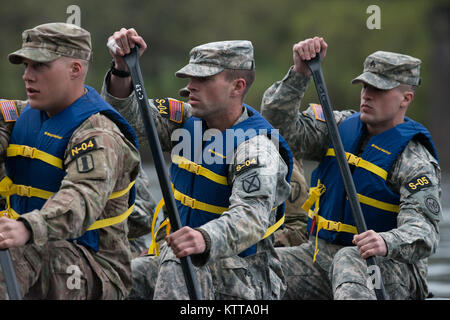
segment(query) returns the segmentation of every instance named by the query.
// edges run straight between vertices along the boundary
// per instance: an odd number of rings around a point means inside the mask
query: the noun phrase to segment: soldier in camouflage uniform
[[[122,299],[127,296],[131,286],[130,265],[131,255],[127,237],[128,230],[127,217],[134,201],[132,184],[139,171],[140,156],[137,147],[137,140],[133,130],[123,118],[96,93],[94,89],[84,84],[91,53],[91,40],[89,32],[74,25],[62,23],[48,23],[23,32],[23,48],[9,55],[10,63],[25,65],[23,77],[29,101],[1,100],[0,105],[3,116],[0,120],[0,152],[6,163],[2,168],[0,186],[1,195],[8,199],[8,207],[0,221],[0,249],[9,248],[13,262],[22,296],[27,299]],[[0,297],[7,298],[4,276],[0,271]]]
[[[218,176],[218,171],[200,159],[188,159],[189,167],[184,159],[178,162],[179,154],[173,152],[179,142],[171,139],[172,133],[178,134],[187,132],[188,125],[201,119],[208,129],[214,128],[223,131],[234,126],[243,126],[257,117],[263,118],[248,106],[243,107],[243,98],[253,80],[254,74],[253,48],[249,41],[223,41],[198,46],[191,50],[189,64],[177,72],[177,76],[190,79],[187,88],[190,92],[188,103],[170,99],[150,99],[151,112],[155,121],[163,150],[172,152],[171,177],[175,189],[174,193],[181,219],[187,225],[166,237],[166,243],[162,246],[156,284],[149,283],[149,287],[155,286],[154,299],[188,299],[188,294],[178,258],[191,255],[204,299],[279,299],[284,292],[285,283],[278,258],[274,252],[272,230],[267,230],[277,222],[277,208],[289,196],[289,172],[292,168],[286,146],[280,143],[280,148],[287,156],[283,159],[273,142],[265,135],[258,134],[238,144],[233,153],[203,150],[212,153],[222,173]],[[138,104],[129,78],[124,74],[113,70],[107,77],[102,92],[107,100],[119,110],[135,128],[139,139],[145,144],[145,133],[138,110]],[[123,29],[110,37],[110,49],[115,61],[115,69],[126,72],[127,68],[121,57],[137,43],[143,52],[146,47],[144,40],[133,29]],[[198,187],[195,200],[189,195],[191,183],[183,183],[183,175],[193,179],[206,178]],[[218,184],[224,185],[230,194],[218,192],[210,193],[221,188]],[[197,224],[191,222],[201,217],[213,217]],[[219,158],[227,158],[227,165],[220,164]],[[155,274],[155,267],[151,263],[149,272]],[[219,197],[223,200],[221,207],[215,202]],[[179,195],[184,192],[189,193],[187,197]],[[194,177],[191,167],[197,169]],[[185,219],[191,212],[190,221]],[[203,138],[194,134],[194,139]]]
[[[277,127],[292,147],[294,156],[320,162],[317,173],[311,181],[312,188],[310,192],[308,230],[311,234],[309,242],[296,247],[277,248],[288,284],[285,299],[376,299],[373,289],[378,283],[369,274],[364,258],[375,255],[389,299],[424,299],[428,293],[426,278],[428,257],[436,251],[439,238],[438,224],[441,218],[440,189],[440,170],[436,153],[426,130],[422,129],[409,140],[403,138],[411,133],[400,130],[413,121],[405,119],[405,113],[415,94],[416,87],[420,82],[419,72],[420,60],[406,55],[381,51],[369,55],[364,62],[364,72],[351,83],[362,83],[360,113],[350,110],[333,112],[347,153],[352,149],[353,155],[348,157],[362,209],[369,229],[358,236],[348,207],[343,211],[344,198],[342,180],[339,176],[333,181],[340,181],[340,189],[326,184],[333,175],[339,175],[326,124],[320,105],[312,105],[305,111],[299,113],[298,108],[311,77],[311,73],[303,61],[311,59],[320,51],[325,58],[327,45],[323,38],[317,37],[296,43],[293,48],[294,64],[284,79],[273,84],[265,93],[263,99],[262,114]],[[397,200],[386,204],[387,196],[370,202],[360,194],[365,190],[369,190],[372,186],[361,189],[365,182],[360,177],[363,173],[367,179],[377,179],[373,187],[380,187],[389,198]],[[377,142],[393,132],[402,133],[384,142],[393,149],[398,148],[399,155],[395,158],[390,157],[392,149],[382,148]],[[382,171],[367,165],[368,160],[382,162],[390,158],[393,163]],[[377,231],[372,229],[380,221],[384,221],[389,227]],[[376,206],[383,208],[374,219],[368,220],[370,211],[379,210]],[[335,171],[325,171],[323,164],[329,165]],[[350,148],[347,143],[349,139],[357,142]],[[416,122],[411,132],[422,127]],[[341,219],[327,219],[330,215],[338,218],[342,214]],[[333,202],[333,194],[341,194]],[[372,160],[376,155],[379,160]],[[356,123],[360,126],[351,127]]]
[[[285,202],[285,220],[284,227],[277,230],[274,234],[274,247],[295,246],[307,241],[308,239],[306,228],[307,224],[307,213],[302,208],[303,204],[308,197],[308,185],[304,176],[303,163],[301,159],[294,159],[293,170],[290,183],[291,188],[291,192],[288,198]],[[189,90],[185,87],[179,90],[180,96],[185,98],[189,97]]]

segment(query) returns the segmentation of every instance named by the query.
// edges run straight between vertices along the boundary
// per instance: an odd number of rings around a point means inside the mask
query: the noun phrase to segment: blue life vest
[[[361,122],[359,113],[355,113],[340,124],[339,131],[350,168],[367,227],[377,232],[387,231],[397,227],[397,214],[399,210],[400,195],[390,190],[386,183],[389,170],[411,139],[418,139],[437,160],[437,153],[428,130],[420,124],[406,117],[404,122],[387,131],[371,137],[360,157],[356,156],[365,125]],[[353,217],[334,151],[331,145],[326,155],[319,165],[312,173],[310,197],[305,203],[304,209],[314,206],[314,210],[309,210],[308,229],[312,234],[316,234],[319,226],[318,237],[329,242],[345,245],[351,245],[353,234],[357,233]]]
[[[7,153],[6,167],[7,179],[11,180],[15,190],[7,197],[9,204],[8,211],[13,218],[36,209],[41,209],[48,198],[54,193],[58,191],[65,174],[63,163],[64,155],[69,141],[74,131],[87,119],[92,115],[98,113],[104,114],[115,123],[126,137],[137,147],[137,139],[133,130],[123,117],[101,98],[99,94],[91,87],[85,86],[88,92],[78,99],[71,105],[50,118],[45,112],[34,109],[27,105],[20,115],[13,128]],[[77,238],[77,242],[98,251],[98,230],[92,230],[84,233],[81,237]],[[134,185],[130,190],[129,199],[129,206],[134,205],[135,195]]]
[[[282,136],[254,109],[244,104],[249,114],[249,118],[230,128],[211,137],[209,141],[203,141],[207,125],[205,121],[195,117],[191,117],[186,120],[183,128],[189,132],[189,136],[184,135],[182,139],[190,139],[188,143],[181,141],[172,149],[172,164],[170,168],[170,174],[173,185],[175,198],[182,225],[194,228],[199,227],[211,220],[219,217],[223,212],[227,211],[230,204],[229,200],[232,189],[227,180],[229,165],[227,159],[233,159],[233,153],[239,144],[259,134],[264,134],[273,140],[278,138],[280,154],[288,166],[287,182],[290,181],[293,163],[291,151]],[[256,253],[256,244],[240,253],[240,257]],[[277,220],[284,218],[284,204],[277,208]],[[190,149],[181,149],[178,155],[174,152],[180,143],[190,146]],[[273,228],[265,237],[277,229]]]

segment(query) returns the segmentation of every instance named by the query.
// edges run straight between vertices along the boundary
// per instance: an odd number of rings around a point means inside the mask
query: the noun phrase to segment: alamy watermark
[[[371,5],[367,7],[366,12],[366,13],[371,15],[367,18],[366,23],[367,28],[371,30],[376,29],[381,29],[381,10],[379,6],[377,5]]]
[[[273,128],[270,132],[266,129],[226,129],[224,132],[217,129],[208,129],[203,131],[203,123],[200,121],[195,121],[193,125],[193,130],[189,130],[182,128],[174,130],[171,136],[171,141],[175,144],[171,151],[172,158],[179,156],[190,160],[198,164],[234,164],[234,147],[240,145],[245,141],[257,136],[265,136],[274,144],[275,148],[268,148],[261,145],[262,139],[256,140],[256,144],[250,148],[245,149],[242,159],[248,159],[254,155],[255,150],[264,149],[273,158],[277,159],[277,155],[279,148],[279,131]]]
[[[366,282],[367,287],[372,290],[375,289],[381,289],[381,287],[382,281],[380,268],[376,265],[371,265],[369,266],[368,267],[368,275],[369,275]]]
[[[79,290],[81,287],[81,280],[82,272],[78,266],[76,265],[69,265],[66,270],[66,272],[69,276],[66,281],[66,285],[69,290]]]
[[[66,10],[66,13],[69,14],[68,19],[67,17],[66,23],[71,24],[78,25],[76,26],[81,27],[81,10],[79,6],[77,5],[69,5]]]

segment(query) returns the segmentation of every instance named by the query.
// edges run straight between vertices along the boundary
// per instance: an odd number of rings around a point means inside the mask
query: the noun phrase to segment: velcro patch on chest
[[[411,193],[415,193],[425,188],[427,188],[433,185],[430,179],[425,175],[420,175],[410,180],[406,185],[407,190],[411,192]]]
[[[180,123],[182,122],[183,110],[183,102],[181,101],[169,98],[161,98],[159,99],[154,99],[155,105],[159,112],[162,117],[167,118],[171,121],[175,122],[176,123]]]
[[[12,100],[2,100],[4,101],[0,101],[0,109],[3,116],[4,122],[15,122],[18,118],[18,114],[16,106],[14,101]]]
[[[97,149],[97,142],[96,144],[95,138],[90,138],[76,145],[71,149],[70,154],[72,158],[73,159],[74,159],[86,153]]]
[[[258,158],[259,157],[250,157],[243,162],[235,165],[235,169],[236,175],[242,174],[244,172],[248,171],[249,169],[259,167],[260,165]]]

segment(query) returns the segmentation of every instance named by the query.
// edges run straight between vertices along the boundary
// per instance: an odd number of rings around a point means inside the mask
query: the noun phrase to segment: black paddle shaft
[[[3,273],[7,288],[9,297],[12,300],[21,300],[21,295],[16,276],[11,257],[8,249],[3,249],[5,250],[0,250],[0,262]]]
[[[361,208],[354,183],[346,157],[344,149],[337,126],[334,116],[333,111],[325,83],[322,71],[320,54],[318,54],[313,59],[304,61],[311,71],[315,84],[317,93],[323,110],[331,141],[334,148],[339,167],[351,209],[358,233],[362,233],[368,230],[367,228]],[[376,266],[373,269],[377,278],[377,286],[373,287],[378,300],[386,300],[386,295],[379,268],[377,267],[375,257],[372,256],[366,259],[366,261],[368,266]]]
[[[172,229],[177,232],[181,227],[181,223],[172,190],[161,146],[159,140],[155,124],[150,113],[150,107],[145,89],[143,80],[139,64],[139,48],[136,44],[129,54],[123,57],[129,68],[135,92],[138,102],[140,111],[149,143],[162,192]],[[180,259],[181,264],[189,295],[191,300],[201,300],[201,294],[199,289],[197,280],[190,257],[188,256]]]

